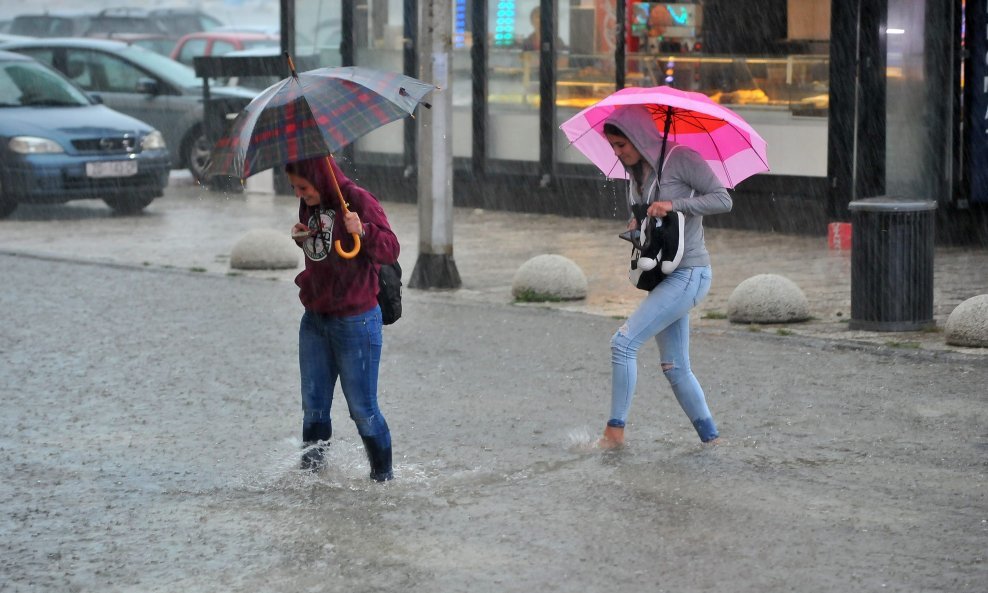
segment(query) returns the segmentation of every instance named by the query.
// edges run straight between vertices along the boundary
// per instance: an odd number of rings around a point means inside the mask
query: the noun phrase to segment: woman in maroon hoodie
[[[300,202],[299,221],[292,229],[292,235],[305,253],[305,269],[296,278],[301,302],[305,309],[299,330],[299,353],[303,415],[302,437],[304,448],[301,468],[316,471],[323,464],[323,447],[327,445],[332,433],[330,413],[335,385],[338,377],[352,418],[363,441],[370,463],[372,480],[381,481],[393,479],[390,430],[377,402],[378,373],[382,346],[382,319],[377,300],[379,270],[381,265],[398,261],[399,243],[377,198],[345,177],[333,159],[320,157],[288,164],[285,169]],[[346,260],[333,249],[333,241],[340,240],[343,251],[350,252],[354,246],[352,235],[359,235],[361,246],[357,256]],[[343,213],[328,165],[332,170],[350,212]]]

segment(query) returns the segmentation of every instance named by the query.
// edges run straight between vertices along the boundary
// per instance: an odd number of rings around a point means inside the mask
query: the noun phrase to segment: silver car
[[[211,147],[205,133],[202,82],[191,68],[146,49],[111,40],[64,38],[13,42],[0,45],[2,49],[28,55],[59,70],[80,87],[111,108],[146,122],[163,133],[175,169],[187,168],[198,181],[202,182]],[[235,87],[214,86],[210,84],[211,98],[221,102],[232,112],[242,109],[258,92]]]

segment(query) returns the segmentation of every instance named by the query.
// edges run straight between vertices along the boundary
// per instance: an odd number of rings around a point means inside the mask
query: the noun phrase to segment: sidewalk
[[[988,358],[988,349],[952,347],[944,343],[943,327],[951,311],[964,300],[988,292],[988,250],[938,246],[935,253],[934,310],[937,330],[920,332],[869,332],[849,330],[850,304],[850,252],[829,250],[825,236],[810,237],[735,230],[706,228],[706,240],[713,262],[714,280],[708,297],[695,311],[695,325],[713,330],[775,333],[836,340],[850,344],[939,352],[950,351]],[[164,197],[154,202],[141,217],[115,217],[98,201],[43,208],[21,206],[8,220],[0,221],[0,251],[97,260],[129,265],[170,267],[219,274],[237,273],[291,282],[298,270],[240,272],[229,269],[229,256],[234,245],[249,230],[263,228],[288,231],[296,214],[296,198],[254,189],[271,187],[263,179],[251,184],[244,195],[224,195],[205,191],[181,177],[174,177]],[[632,312],[642,296],[627,280],[628,245],[616,237],[622,225],[613,221],[458,208],[454,220],[454,258],[463,283],[455,298],[511,304],[511,284],[517,268],[535,255],[555,253],[573,260],[588,277],[588,297],[583,301],[537,305],[620,318]],[[764,273],[783,275],[799,285],[809,300],[812,321],[776,327],[736,325],[725,320],[728,300],[735,287],[747,278]],[[418,210],[415,204],[383,203],[402,245],[401,263],[408,279],[417,260]],[[134,244],[134,233],[144,239]],[[59,232],[51,233],[53,220]]]

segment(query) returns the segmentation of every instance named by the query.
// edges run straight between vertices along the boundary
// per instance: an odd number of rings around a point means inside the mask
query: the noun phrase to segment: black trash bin
[[[933,276],[935,212],[936,202],[885,197],[877,197],[850,202],[849,207],[852,217],[851,292],[851,329],[874,331],[916,331],[933,325]]]

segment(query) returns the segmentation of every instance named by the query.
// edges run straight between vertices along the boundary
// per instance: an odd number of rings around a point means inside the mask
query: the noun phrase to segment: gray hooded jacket
[[[701,156],[694,150],[670,141],[666,145],[666,161],[662,171],[661,182],[657,185],[655,181],[662,141],[662,137],[647,109],[642,106],[628,106],[615,111],[606,121],[621,130],[647,162],[640,188],[632,179],[628,185],[629,213],[631,203],[650,203],[654,201],[671,201],[674,210],[681,212],[685,215],[684,240],[684,254],[679,267],[704,266],[710,265],[709,255],[705,246],[702,220],[702,216],[728,212],[732,209],[733,201],[727,191]]]

